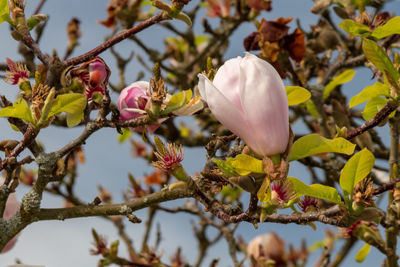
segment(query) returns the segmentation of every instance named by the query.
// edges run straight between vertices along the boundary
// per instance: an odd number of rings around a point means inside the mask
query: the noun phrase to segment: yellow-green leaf
[[[349,19],[344,19],[339,25],[340,27],[348,33],[353,36],[361,36],[366,37],[370,35],[371,34],[370,31],[369,27],[363,24],[358,23],[353,20]]]
[[[233,158],[229,158],[225,161],[234,168],[236,173],[240,175],[246,175],[252,173],[264,173],[262,163],[262,161],[245,154],[240,154]]]
[[[257,193],[258,200],[261,202],[265,203],[271,200],[271,194],[270,179],[267,177],[265,177],[262,184]]]
[[[83,110],[82,112],[74,113],[68,113],[67,116],[67,126],[69,127],[73,127],[79,124],[83,118],[84,115]]]
[[[356,73],[357,72],[351,69],[347,69],[349,70],[346,70],[334,78],[333,79],[332,81],[327,84],[324,90],[323,95],[323,99],[329,98],[328,97],[329,95],[337,86],[348,82],[351,81]]]
[[[295,141],[292,147],[290,154],[289,161],[297,160],[303,158],[310,156],[328,152],[332,152],[345,154],[350,155],[354,152],[356,145],[350,142],[345,139],[340,137],[332,139],[328,139],[323,137],[318,134],[309,134],[311,135],[304,136]]]
[[[35,124],[35,121],[32,115],[32,113],[29,107],[27,102],[22,98],[18,98],[20,99],[17,99],[13,105],[13,106],[6,107],[2,109],[0,109],[0,117],[11,117],[18,118],[30,123]]]
[[[122,130],[122,134],[118,134],[118,142],[121,143],[125,142],[125,141],[129,140],[129,136],[130,137],[132,132],[129,129],[125,128],[120,129]]]
[[[392,18],[383,25],[376,28],[375,29],[372,34],[372,36],[379,40],[380,39],[384,38],[390,35],[396,34],[400,34],[400,16],[395,16],[397,17]]]
[[[302,87],[298,86],[287,86],[285,87],[286,91],[288,100],[288,104],[289,106],[294,105],[298,105],[298,104],[306,102],[311,97],[311,93],[306,89]]]
[[[370,248],[371,248],[370,244],[366,243],[357,253],[355,257],[355,261],[359,263],[363,262],[369,253],[370,252]]]
[[[223,160],[213,158],[212,160],[225,175],[229,177],[238,176],[238,174],[234,171],[236,170],[225,161]]]
[[[387,74],[391,77],[389,77],[393,82],[397,83],[399,79],[400,75],[396,70],[386,52],[384,52],[382,48],[375,42],[371,40],[367,39],[364,39],[363,43],[362,48],[367,59],[380,71],[384,74]]]
[[[192,91],[190,90],[185,90],[173,95],[172,96],[169,101],[166,109],[161,112],[163,114],[168,114],[172,112],[181,108],[182,107],[191,100],[192,96]]]
[[[369,120],[373,118],[385,105],[388,101],[388,99],[377,96],[371,99],[370,100],[366,105],[363,112],[362,111],[362,115],[365,120]]]
[[[238,187],[232,187],[228,185],[222,187],[221,194],[224,198],[230,198],[231,201],[235,201],[236,200],[240,197],[242,191],[243,190]]]
[[[352,156],[345,165],[341,172],[340,177],[340,185],[343,191],[345,198],[351,200],[353,192],[354,186],[365,178],[371,171],[375,163],[375,159],[372,153],[368,149],[364,148],[364,149]]]
[[[67,123],[68,127],[72,127],[76,125],[80,122],[83,117],[83,112],[86,107],[87,103],[87,99],[84,95],[77,93],[69,93],[67,94],[58,95],[54,101],[50,110],[48,117],[49,118],[62,112],[68,113],[67,118]]]
[[[352,97],[349,103],[349,107],[351,108],[355,106],[370,100],[371,99],[377,96],[381,95],[389,97],[390,95],[390,86],[387,84],[376,82],[374,85],[368,86],[363,89],[360,93]]]
[[[292,184],[293,191],[294,190],[298,196],[302,196],[303,195],[322,199],[327,200],[334,203],[339,204],[342,202],[339,194],[335,188],[319,184],[315,184],[308,186],[298,179],[293,177],[287,177],[288,181]]]
[[[209,37],[205,35],[197,35],[195,38],[194,42],[196,46],[197,46],[203,43],[208,41],[209,39]]]
[[[0,23],[3,23],[5,21],[11,21],[9,14],[9,11],[8,0],[0,0]]]
[[[305,104],[308,111],[313,117],[318,118],[319,118],[319,114],[317,109],[314,103],[310,98]]]
[[[51,109],[49,115],[49,117],[58,114],[62,112],[71,113],[76,113],[83,112],[83,111],[86,107],[87,102],[87,98],[83,95],[79,93],[70,93],[66,94],[58,95],[54,101]]]

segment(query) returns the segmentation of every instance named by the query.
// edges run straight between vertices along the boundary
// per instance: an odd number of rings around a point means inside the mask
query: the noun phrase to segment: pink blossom
[[[137,118],[145,115],[146,113],[145,108],[151,97],[151,94],[149,82],[145,81],[138,81],[133,83],[124,89],[121,92],[117,102],[118,108],[120,112],[120,120],[128,120]],[[154,125],[149,125],[145,128],[148,132],[153,133],[159,126],[159,124],[152,124]],[[142,129],[136,129],[140,131]]]
[[[288,144],[289,132],[288,102],[286,92],[282,80],[272,65],[254,55],[247,53],[244,58],[239,57],[228,60],[218,71],[215,76],[213,82],[209,81],[207,77],[199,73],[199,86],[200,94],[207,103],[214,116],[226,127],[241,138],[255,153],[264,156],[270,156],[282,153],[286,150]]]
[[[85,93],[88,99],[92,99],[91,98],[94,92],[99,92],[104,95],[110,73],[109,69],[101,57],[96,57],[89,63],[88,70],[88,76],[82,77],[84,82],[87,86],[86,87]]]
[[[8,197],[3,215],[3,219],[6,221],[13,217],[17,212],[19,210],[20,206],[17,200],[15,193],[11,193]],[[1,251],[1,253],[5,253],[13,248],[17,240],[17,238],[15,237],[9,241]],[[0,177],[0,185],[4,184],[3,183],[3,179],[4,178]]]
[[[229,16],[230,10],[230,4],[231,4],[229,0],[207,0],[207,15],[210,17],[216,17],[218,16],[225,17]]]

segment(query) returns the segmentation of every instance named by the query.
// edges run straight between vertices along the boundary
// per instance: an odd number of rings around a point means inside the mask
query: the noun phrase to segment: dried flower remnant
[[[267,11],[271,11],[272,9],[272,1],[270,0],[248,0],[247,3],[247,5],[251,8],[253,8],[257,10],[258,11],[266,10]]]
[[[318,207],[318,201],[317,199],[312,197],[307,196],[300,200],[299,205],[299,206],[303,212],[312,212],[317,211]]]
[[[10,84],[14,85],[18,84],[19,85],[24,82],[29,80],[30,73],[26,66],[27,65],[25,65],[21,63],[16,63],[9,58],[5,58],[10,71],[7,71],[5,81]]]
[[[156,185],[161,185],[167,182],[168,178],[165,172],[162,171],[158,169],[156,169],[156,171],[149,175],[148,175],[145,177],[143,179],[147,186]]]
[[[66,58],[71,54],[75,47],[79,45],[79,43],[78,41],[82,34],[79,27],[80,23],[80,20],[76,18],[72,18],[68,24],[67,27],[66,32],[67,30],[68,41],[67,50],[65,58]]]
[[[284,18],[280,17],[274,21],[268,21],[264,19],[261,20],[260,25],[257,31],[252,33],[244,39],[244,47],[246,51],[257,50],[261,50],[260,55],[271,63],[278,71],[282,78],[286,78],[286,71],[285,66],[288,56],[297,62],[299,62],[304,58],[306,50],[305,43],[305,38],[303,32],[298,28],[292,33],[288,35],[289,29],[287,25],[294,18]]]
[[[275,69],[267,62],[254,55],[247,53],[244,58],[238,57],[227,61],[217,72],[212,83],[204,74],[199,74],[199,90],[201,95],[208,105],[215,117],[226,127],[241,138],[254,152],[262,156],[272,156],[282,153],[286,150],[289,139],[289,128],[288,105],[286,92],[282,81]]]
[[[52,89],[47,85],[40,84],[36,84],[32,89],[31,101],[32,105],[31,106],[32,114],[34,115],[34,119],[38,122],[41,117],[42,109],[47,98],[51,90],[52,90],[54,96],[54,88]]]
[[[373,196],[375,189],[373,185],[372,180],[369,176],[368,178],[364,179],[358,183],[357,184],[354,188],[353,197],[354,202],[365,207],[367,207],[373,205]]]

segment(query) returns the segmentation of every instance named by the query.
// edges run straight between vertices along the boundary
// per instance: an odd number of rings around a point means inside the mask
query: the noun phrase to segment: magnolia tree
[[[292,240],[270,233],[258,236],[247,244],[235,234],[238,224],[287,224],[298,224],[305,228],[325,224],[335,227],[313,247],[321,246],[320,255],[313,266],[339,266],[356,243],[364,243],[352,261],[363,262],[373,246],[385,257],[381,266],[398,267],[397,242],[400,215],[399,134],[400,55],[395,51],[400,47],[400,17],[385,11],[385,0],[344,1],[316,0],[310,12],[319,17],[318,25],[303,28],[300,20],[295,27],[292,18],[274,18],[272,7],[281,3],[268,0],[147,1],[141,0],[111,0],[107,9],[109,17],[100,23],[113,31],[106,41],[83,54],[72,57],[81,37],[79,20],[73,17],[67,27],[68,42],[64,57],[43,53],[39,40],[46,27],[47,15],[39,13],[45,0],[40,1],[32,16],[25,11],[27,3],[22,0],[0,0],[0,22],[10,26],[10,37],[18,42],[22,60],[4,56],[1,66],[5,81],[13,85],[18,98],[12,100],[1,94],[0,116],[9,123],[9,127],[21,133],[17,141],[1,135],[0,238],[0,253],[7,253],[24,235],[22,230],[39,221],[60,220],[96,216],[109,220],[118,230],[121,239],[108,243],[101,228],[92,230],[93,242],[91,253],[99,257],[98,266],[218,266],[218,259],[205,262],[206,253],[222,238],[226,241],[233,266],[305,266],[311,251],[307,245],[284,247]],[[104,128],[113,128],[123,145],[131,145],[133,152],[154,167],[154,172],[140,180],[129,174],[125,182],[131,186],[123,195],[124,202],[114,203],[110,191],[100,186],[98,196],[89,204],[73,189],[79,177],[77,169],[83,162],[84,143],[95,133],[100,136]],[[162,232],[158,231],[155,245],[147,243],[157,212],[173,213],[171,219],[179,213],[191,214],[200,223],[193,226],[194,238],[198,245],[197,258],[184,258],[180,249],[169,259],[162,256],[159,248]],[[48,151],[45,143],[39,143],[40,133],[45,127],[77,127],[82,133],[56,151]],[[205,148],[205,166],[197,166],[196,174],[189,174],[182,163],[184,146]],[[155,51],[135,34],[150,30],[156,23],[171,36],[164,39],[165,50]],[[135,211],[149,209],[142,246],[136,248],[124,227],[130,223],[142,223]],[[368,86],[350,97],[342,93],[341,87],[355,76],[355,68],[367,69]],[[224,56],[234,31],[247,22],[252,22],[253,31],[241,32],[242,43],[232,44],[243,49],[242,55],[228,60]],[[130,86],[126,82],[125,75],[132,72],[126,64],[137,59],[151,73],[151,80],[143,80],[141,74]],[[128,39],[135,42],[149,59],[123,55],[114,50],[115,45]],[[305,166],[311,177],[287,177],[293,160]],[[43,200],[51,194],[65,200],[65,206],[57,208],[43,208]],[[117,63],[115,69],[100,56],[110,49]],[[181,116],[188,116],[198,124],[194,129],[178,123]],[[22,183],[30,188],[19,203],[16,198]],[[294,123],[303,125],[302,135],[291,128]],[[344,239],[338,253],[333,251],[337,241]],[[118,73],[119,81],[109,80],[112,72]],[[129,253],[121,253],[120,242],[124,244]],[[185,198],[171,206],[165,202]],[[187,24],[184,29],[176,27],[183,22]],[[377,203],[385,198],[385,207]],[[116,170],[115,176],[126,176]]]

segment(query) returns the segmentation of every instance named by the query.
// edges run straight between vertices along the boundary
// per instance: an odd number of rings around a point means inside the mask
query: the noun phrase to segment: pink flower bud
[[[260,266],[256,263],[261,262],[267,260],[272,260],[275,262],[275,266],[285,266],[285,244],[283,240],[279,238],[279,236],[273,232],[267,234],[258,236],[250,241],[247,247],[247,254],[249,258],[250,258],[252,262],[252,266]]]
[[[8,197],[3,215],[3,219],[6,221],[8,220],[16,214],[20,207],[20,206],[17,200],[15,193],[11,193]],[[1,251],[0,253],[4,253],[12,249],[18,239],[15,237],[9,241]],[[0,185],[2,185],[4,181],[2,177],[0,177]]]
[[[207,0],[207,15],[210,17],[216,17],[218,16],[225,17],[229,16],[230,10],[230,4],[231,4],[229,0]]]
[[[253,151],[262,156],[270,156],[282,153],[286,150],[288,144],[289,132],[288,102],[286,92],[282,81],[278,73],[270,64],[254,55],[247,53],[244,58],[239,57],[228,60],[218,71],[212,83],[206,76],[199,74],[199,86],[200,94],[207,103],[214,116],[226,127],[241,138]]]
[[[108,82],[108,79],[110,75],[110,71],[108,67],[105,63],[103,59],[99,57],[95,57],[88,65],[88,75],[83,72],[81,76],[83,81],[86,85],[85,94],[89,100],[90,98],[91,100],[93,93],[98,92],[104,95]]]
[[[138,81],[133,83],[124,89],[121,92],[117,102],[118,108],[120,112],[120,120],[128,120],[137,118],[145,115],[146,113],[145,109],[147,104],[151,97],[151,94],[149,82],[145,81]],[[159,126],[159,124],[152,124],[154,125],[149,125],[145,128],[148,132],[153,133]],[[136,129],[140,131],[142,129]]]
[[[95,58],[89,65],[89,83],[91,87],[99,86],[104,83],[108,75],[108,72],[105,65],[104,61],[99,58]]]

